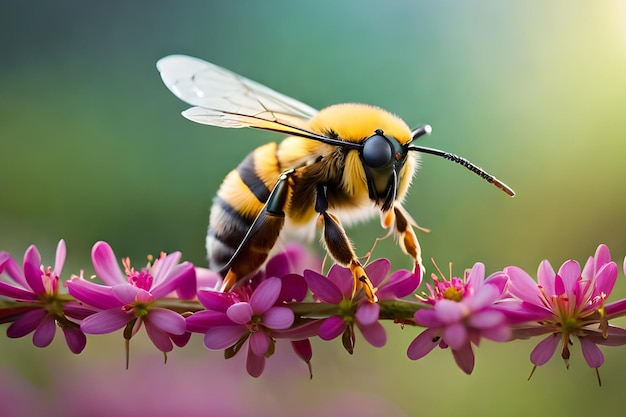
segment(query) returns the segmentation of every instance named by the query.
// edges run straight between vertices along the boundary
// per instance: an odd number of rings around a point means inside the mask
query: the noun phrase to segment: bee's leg
[[[334,260],[341,264],[348,266],[352,273],[355,281],[353,289],[353,297],[356,291],[360,282],[370,302],[377,302],[376,291],[358,259],[346,233],[336,216],[327,212],[328,207],[327,192],[326,186],[320,185],[317,189],[317,194],[315,208],[323,225],[323,240],[327,250]]]
[[[285,219],[284,207],[288,196],[289,189],[288,178],[296,170],[292,169],[281,174],[278,179],[263,208],[250,227],[239,246],[229,261],[221,271],[227,271],[222,287],[222,291],[229,291],[242,279],[259,268],[267,258],[268,254],[274,246],[284,225]]]
[[[418,226],[412,218],[406,211],[401,204],[397,203],[393,207],[393,212],[388,212],[384,214],[382,219],[383,227],[388,228],[393,224],[398,238],[398,243],[403,251],[410,256],[411,256],[414,262],[414,271],[422,276],[424,272],[424,267],[422,262],[420,245],[416,235],[413,229],[414,226],[428,233],[430,230]]]

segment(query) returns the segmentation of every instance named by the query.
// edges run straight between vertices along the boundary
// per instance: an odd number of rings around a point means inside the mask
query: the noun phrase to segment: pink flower
[[[319,329],[319,337],[325,340],[331,340],[341,335],[344,348],[352,355],[355,341],[354,326],[356,324],[366,341],[375,347],[383,347],[386,342],[386,332],[378,320],[380,309],[379,303],[370,303],[366,298],[362,290],[353,296],[354,277],[349,269],[335,264],[330,270],[327,277],[313,271],[308,270],[304,271],[304,277],[309,287],[317,300],[337,306],[337,314],[324,319]],[[384,279],[390,271],[391,265],[387,259],[377,259],[364,268],[374,287],[378,287],[376,294],[379,300],[388,300],[403,297],[413,292],[420,283],[419,275],[405,270],[397,271],[382,285]]]
[[[249,374],[254,377],[260,376],[265,368],[265,358],[273,353],[275,343],[273,337],[273,331],[287,329],[294,323],[294,314],[292,310],[283,306],[276,306],[281,293],[282,283],[280,278],[272,277],[262,281],[247,299],[247,293],[223,293],[214,291],[202,290],[198,291],[198,297],[200,301],[207,309],[196,313],[187,318],[187,327],[190,331],[204,333],[204,344],[208,349],[217,350],[226,349],[226,357],[233,357],[247,340],[248,348],[246,367]]]
[[[147,334],[156,347],[163,352],[172,351],[173,343],[183,347],[189,339],[186,329],[185,320],[179,313],[157,306],[160,298],[168,297],[171,293],[176,292],[180,298],[192,298],[195,294],[196,280],[194,266],[188,262],[178,264],[181,256],[179,252],[163,255],[139,271],[130,267],[130,261],[127,257],[122,261],[126,270],[122,272],[111,248],[106,242],[97,242],[92,249],[92,262],[97,275],[106,285],[100,285],[76,276],[67,283],[70,295],[100,311],[84,319],[80,325],[84,333],[99,334],[109,333],[126,327],[125,337],[128,341],[145,324]]]
[[[513,266],[503,269],[510,279],[509,291],[513,299],[505,304],[509,316],[515,323],[514,337],[523,338],[543,334],[548,334],[532,351],[530,359],[535,366],[542,366],[552,357],[559,345],[565,365],[569,367],[571,337],[575,336],[580,342],[583,355],[588,365],[596,370],[604,363],[604,357],[597,345],[626,345],[626,329],[614,326],[608,324],[608,317],[625,312],[623,303],[605,306],[605,301],[610,294],[616,281],[618,272],[616,264],[610,260],[610,253],[606,245],[600,245],[594,257],[590,257],[582,270],[576,260],[567,260],[556,273],[546,259],[540,264],[537,275],[538,284],[522,269]]]
[[[427,327],[408,347],[407,354],[410,359],[416,360],[425,356],[437,346],[443,348],[450,347],[457,365],[467,374],[471,374],[474,367],[474,356],[471,344],[478,345],[482,337],[499,342],[509,341],[511,334],[505,314],[500,311],[496,304],[500,299],[506,286],[506,276],[502,273],[495,273],[484,280],[484,264],[476,263],[470,271],[466,271],[463,279],[452,277],[448,280],[440,280],[433,274],[433,286],[427,284],[429,291],[428,297],[422,300],[432,305],[433,309],[420,309],[414,315],[415,322],[419,325]]]
[[[41,263],[41,257],[37,248],[33,245],[28,248],[24,256],[23,269],[5,252],[0,252],[0,273],[6,273],[11,282],[0,281],[0,295],[25,303],[24,307],[2,312],[1,322],[13,322],[7,330],[7,336],[13,338],[23,337],[32,332],[33,336],[33,344],[38,347],[46,347],[52,342],[57,324],[62,329],[68,346],[72,352],[78,354],[83,350],[86,344],[86,338],[76,321],[86,316],[89,312],[74,302],[70,301],[59,293],[59,281],[66,255],[66,248],[64,240],[60,240],[56,252],[55,267],[44,267]]]

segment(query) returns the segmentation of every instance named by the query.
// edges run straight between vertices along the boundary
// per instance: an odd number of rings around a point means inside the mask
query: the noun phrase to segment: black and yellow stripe
[[[233,170],[228,174],[221,185],[215,198],[211,209],[209,229],[206,241],[209,264],[212,270],[220,271],[231,258],[254,221],[263,208],[281,172],[281,168],[276,155],[277,143],[269,143],[254,150]]]

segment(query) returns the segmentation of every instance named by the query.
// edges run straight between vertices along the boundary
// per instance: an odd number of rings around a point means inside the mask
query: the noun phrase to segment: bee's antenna
[[[419,146],[411,145],[408,148],[409,151],[415,151],[439,156],[463,166],[503,191],[511,197],[515,196],[515,192],[507,185],[485,171],[481,168],[475,165],[466,159],[450,153],[436,149]],[[424,134],[431,134],[432,129],[429,125],[425,125],[418,128],[412,132],[413,141]]]
[[[416,129],[412,131],[412,140],[415,140],[421,136],[426,135],[430,135],[432,132],[432,128],[430,125],[426,124],[426,125],[421,126]]]

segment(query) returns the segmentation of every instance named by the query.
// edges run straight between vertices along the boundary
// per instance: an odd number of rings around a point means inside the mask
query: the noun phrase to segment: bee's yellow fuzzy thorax
[[[411,141],[411,130],[404,121],[395,115],[380,108],[370,105],[349,103],[333,105],[323,109],[309,121],[309,129],[317,133],[326,134],[333,132],[341,139],[352,142],[359,142],[373,135],[377,129],[381,129],[386,136],[395,138],[403,145]]]

